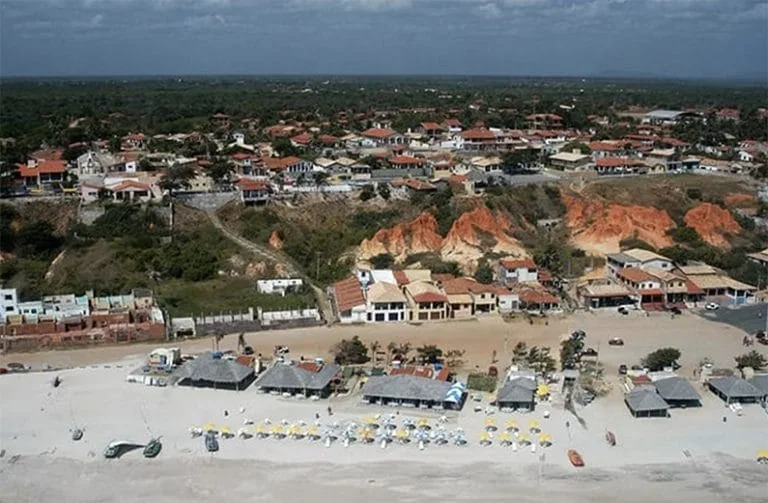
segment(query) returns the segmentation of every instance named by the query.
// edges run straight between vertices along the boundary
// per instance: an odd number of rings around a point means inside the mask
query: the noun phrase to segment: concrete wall
[[[229,202],[237,199],[239,193],[235,191],[230,192],[219,192],[200,194],[184,194],[176,195],[175,198],[190,207],[205,211],[215,211]]]

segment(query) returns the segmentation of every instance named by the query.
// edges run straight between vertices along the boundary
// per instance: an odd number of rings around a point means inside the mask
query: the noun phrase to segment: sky
[[[650,76],[684,78],[758,78],[768,82],[768,0],[0,0],[0,77],[25,76],[327,74],[571,76]]]

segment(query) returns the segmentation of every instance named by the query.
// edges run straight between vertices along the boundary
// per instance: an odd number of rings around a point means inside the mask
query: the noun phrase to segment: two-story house
[[[503,259],[499,261],[499,278],[502,283],[510,283],[533,282],[538,281],[538,268],[531,258],[524,258],[522,259]]]
[[[26,187],[38,187],[63,182],[65,178],[66,168],[66,162],[62,160],[47,160],[39,161],[31,158],[26,165],[17,165],[18,172]]]
[[[392,145],[405,144],[406,142],[403,136],[390,129],[373,127],[360,133],[360,136],[370,141],[373,146],[379,147]]]
[[[246,178],[241,178],[234,184],[240,194],[240,200],[246,205],[260,205],[267,204],[272,198],[272,189],[270,184],[265,180],[257,180]]]
[[[270,157],[263,159],[267,170],[271,175],[275,175],[283,173],[290,176],[296,176],[303,173],[308,173],[312,171],[313,167],[313,163],[297,157],[292,156],[283,158]]]
[[[367,311],[366,317],[366,321],[371,322],[395,322],[407,320],[408,304],[406,297],[396,284],[381,281],[373,283],[365,291]]]
[[[647,250],[635,248],[616,253],[606,255],[606,260],[608,269],[611,275],[615,277],[619,270],[626,268],[639,268],[644,269],[648,267],[657,268],[663,270],[672,270],[673,264],[671,260],[654,252]]]
[[[456,147],[462,150],[469,151],[492,151],[496,149],[497,145],[497,137],[495,133],[487,129],[476,128],[464,131],[456,135],[460,140],[455,140]]]
[[[407,283],[403,288],[403,291],[407,299],[409,306],[409,320],[414,321],[437,321],[447,319],[449,311],[447,296],[436,286],[432,282],[422,281],[415,281]]]

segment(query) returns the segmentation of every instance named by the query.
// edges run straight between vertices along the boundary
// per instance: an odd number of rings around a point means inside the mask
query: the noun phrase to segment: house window
[[[6,312],[10,312],[14,311],[14,307],[12,306],[6,306],[5,310]]]
[[[389,313],[388,317],[388,321],[399,321],[400,316],[399,313]]]
[[[12,299],[12,295],[10,294],[6,294],[5,293],[4,298],[7,301],[11,301]]]

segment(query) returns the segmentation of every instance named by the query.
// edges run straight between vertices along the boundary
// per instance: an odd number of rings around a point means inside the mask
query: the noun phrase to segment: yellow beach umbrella
[[[227,426],[222,426],[220,430],[220,433],[224,436],[229,436],[233,435],[232,430]]]
[[[530,443],[530,439],[528,435],[526,434],[520,434],[518,438],[518,440],[521,444],[525,444]]]
[[[209,432],[217,432],[218,430],[215,424],[211,423],[207,423],[207,424],[203,426],[204,431]]]
[[[486,429],[496,429],[496,423],[494,418],[490,417],[487,417],[485,421],[485,425]]]
[[[265,425],[261,424],[260,424],[256,426],[255,431],[257,435],[268,435],[268,433]]]
[[[547,384],[542,383],[538,385],[537,390],[536,392],[538,397],[544,397],[550,394],[549,388]]]
[[[296,436],[300,434],[301,432],[301,428],[297,425],[292,425],[288,427],[287,431],[288,435],[292,436]]]
[[[763,449],[758,451],[756,457],[758,461],[763,460],[764,462],[768,462],[768,449]]]
[[[280,436],[284,435],[284,429],[282,425],[276,425],[272,427],[271,434],[276,436]]]
[[[314,425],[311,425],[307,430],[306,435],[310,437],[317,437],[318,435],[318,427]]]
[[[485,431],[481,432],[480,437],[479,436],[480,443],[489,443],[493,440],[489,432]]]
[[[509,433],[510,432],[504,431],[506,432],[502,432],[499,437],[500,442],[505,443],[510,443],[511,441],[511,437]]]
[[[534,421],[530,421],[529,426],[529,430],[532,431],[539,431],[540,429],[540,425],[538,421],[532,420]]]
[[[551,445],[552,441],[552,438],[550,434],[545,433],[541,433],[538,438],[541,445]]]
[[[427,418],[420,418],[417,423],[417,427],[420,428],[431,428],[429,421]]]
[[[509,419],[511,420],[506,421],[506,429],[509,430],[517,430],[519,429],[517,421],[513,419]]]
[[[359,440],[364,441],[369,441],[373,439],[373,432],[371,429],[367,428],[363,428],[363,429],[359,431],[358,436]]]
[[[363,419],[363,424],[369,426],[378,425],[377,421],[376,420],[373,416],[368,416]]]
[[[408,434],[407,430],[402,429],[398,429],[395,434],[395,437],[400,440],[402,440],[408,438],[409,434]]]

